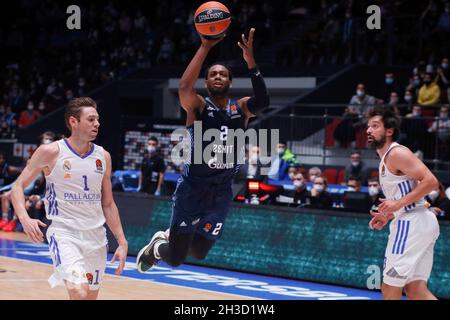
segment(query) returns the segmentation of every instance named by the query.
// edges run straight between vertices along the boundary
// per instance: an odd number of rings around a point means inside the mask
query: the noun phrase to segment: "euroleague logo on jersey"
[[[95,172],[99,173],[103,173],[103,164],[101,160],[100,159],[96,159],[95,164],[96,164],[96,168]]]

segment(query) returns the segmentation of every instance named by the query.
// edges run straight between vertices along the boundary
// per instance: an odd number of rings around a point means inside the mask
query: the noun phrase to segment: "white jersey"
[[[402,198],[413,190],[417,185],[417,181],[416,181],[405,175],[399,176],[394,174],[390,172],[386,165],[384,160],[386,156],[393,148],[398,147],[405,147],[395,142],[393,142],[388,148],[385,153],[382,157],[380,162],[379,169],[380,184],[386,199],[391,200],[397,200]],[[425,201],[422,197],[422,199],[403,208],[396,212],[399,213],[404,213],[409,212],[416,209],[425,207]]]
[[[95,229],[103,225],[105,221],[101,200],[102,182],[106,167],[106,162],[103,148],[97,145],[93,144],[91,150],[83,156],[78,155],[70,146],[67,140],[63,139],[56,142],[59,147],[59,154],[55,165],[49,176],[46,176],[46,191],[44,199],[47,219],[52,220],[55,224],[64,226],[70,229],[83,231]]]

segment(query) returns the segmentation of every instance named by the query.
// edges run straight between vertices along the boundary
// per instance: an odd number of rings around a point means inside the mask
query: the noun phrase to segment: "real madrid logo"
[[[65,160],[63,163],[63,169],[66,171],[70,171],[71,169],[71,164],[69,160]]]

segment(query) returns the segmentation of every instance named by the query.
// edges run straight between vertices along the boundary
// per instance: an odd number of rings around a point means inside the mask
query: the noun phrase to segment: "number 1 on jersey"
[[[81,176],[83,177],[84,183],[84,191],[89,191],[89,189],[87,183],[87,176],[85,175]]]

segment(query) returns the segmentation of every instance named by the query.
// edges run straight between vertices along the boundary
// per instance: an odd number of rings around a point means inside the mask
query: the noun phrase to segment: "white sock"
[[[2,219],[8,220],[8,213],[2,213]]]

